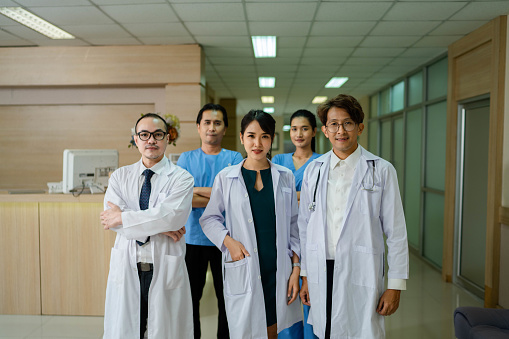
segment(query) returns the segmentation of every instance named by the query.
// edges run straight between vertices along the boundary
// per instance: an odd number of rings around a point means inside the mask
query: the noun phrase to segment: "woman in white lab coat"
[[[300,268],[299,263],[300,250],[298,237],[297,216],[298,210],[294,176],[288,169],[271,163],[267,158],[274,137],[275,121],[270,115],[262,111],[251,110],[242,120],[240,138],[248,157],[238,165],[226,168],[217,175],[213,186],[210,200],[200,221],[204,233],[223,253],[223,272],[225,304],[231,338],[276,338],[278,332],[302,320],[301,305],[298,297]]]
[[[347,200],[343,226],[336,248],[333,278],[331,322],[331,338],[384,338],[384,317],[376,312],[377,306],[384,291],[384,278],[386,274],[389,279],[408,279],[408,252],[405,221],[395,170],[390,163],[372,154],[359,145],[361,153]],[[327,285],[326,258],[327,184],[332,150],[317,159],[308,166],[304,175],[298,219],[302,251],[302,270],[307,276],[307,285],[311,307],[308,320],[319,339],[324,337],[326,322],[326,295]],[[384,234],[387,238],[388,258],[388,273],[384,269]]]

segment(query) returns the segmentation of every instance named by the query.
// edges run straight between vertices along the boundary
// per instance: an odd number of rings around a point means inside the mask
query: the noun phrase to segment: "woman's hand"
[[[232,261],[237,261],[242,259],[246,256],[250,256],[250,255],[243,245],[243,244],[235,240],[228,235],[226,235],[225,240],[224,238],[223,244],[227,247],[231,257]]]
[[[308,286],[307,279],[307,277],[302,277],[302,287],[300,291],[300,294],[301,300],[304,305],[311,306],[310,302]]]
[[[293,269],[292,273],[289,278],[288,285],[288,305],[289,305],[296,300],[298,295],[299,295],[299,283],[300,267],[293,267]]]

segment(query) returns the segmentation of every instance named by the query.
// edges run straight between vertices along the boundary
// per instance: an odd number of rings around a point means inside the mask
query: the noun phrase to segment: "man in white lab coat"
[[[395,168],[390,163],[368,152],[357,143],[357,138],[362,132],[364,114],[360,105],[352,96],[341,94],[318,106],[318,115],[323,124],[322,131],[332,144],[332,150],[312,162],[305,171],[302,187],[298,221],[301,246],[301,255],[303,283],[301,291],[301,298],[304,304],[311,305],[308,322],[313,325],[314,333],[320,338],[385,338],[384,317],[392,314],[398,309],[401,290],[405,290],[409,272],[406,228]],[[385,273],[384,262],[385,253],[384,234],[387,238],[387,258],[389,269]],[[384,280],[386,273],[388,277],[388,287],[384,292]]]
[[[164,119],[155,114],[150,113],[141,117],[136,123],[134,139],[141,154],[141,160],[132,165],[121,167],[112,174],[104,201],[106,210],[101,213],[101,222],[105,229],[117,232],[115,244],[111,251],[110,270],[107,283],[104,324],[104,339],[167,338],[193,338],[193,323],[189,280],[184,260],[185,252],[185,242],[181,238],[185,231],[184,226],[191,210],[194,180],[188,172],[172,164],[166,157],[164,153],[169,140],[168,127]]]

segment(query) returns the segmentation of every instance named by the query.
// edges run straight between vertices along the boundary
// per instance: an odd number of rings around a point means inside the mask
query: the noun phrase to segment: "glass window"
[[[379,98],[378,94],[374,94],[376,95],[371,96],[370,103],[370,112],[369,116],[372,117],[376,117],[378,114],[378,98]]]
[[[393,86],[392,85],[391,104],[391,112],[393,112],[401,110],[404,108],[405,86],[404,81],[401,81],[401,82]]]
[[[392,127],[391,129],[392,121],[390,120],[386,120],[381,122],[381,157],[386,160],[391,161],[391,153]]]
[[[409,245],[416,249],[420,249],[420,219],[421,197],[421,156],[422,152],[421,148],[422,142],[422,109],[417,109],[407,113],[406,120],[406,139],[405,162],[405,185],[404,204],[407,229],[407,233]]]
[[[426,117],[426,127],[425,174],[425,186],[431,188],[439,190],[444,190],[445,186],[445,164],[446,142],[446,101],[441,101],[443,102],[428,106]]]
[[[391,112],[390,107],[391,102],[390,101],[390,88],[388,88],[380,93],[380,110],[379,115],[383,115],[387,114]]]
[[[448,59],[444,58],[428,67],[427,92],[427,96],[428,100],[435,99],[447,95],[447,87],[448,65]]]
[[[443,237],[444,209],[444,195],[427,192],[425,194],[423,238],[423,256],[439,267],[443,266],[442,265]]]
[[[374,121],[370,121],[368,125],[368,150],[372,153],[376,155],[378,155],[378,121],[376,120]]]
[[[401,194],[403,191],[403,186],[404,182],[403,179],[404,175],[403,171],[404,165],[404,153],[403,149],[404,141],[404,131],[403,116],[399,116],[393,120],[393,134],[394,140],[393,148],[394,152],[393,159],[393,164],[397,172],[399,188]]]
[[[423,78],[422,71],[420,72],[415,74],[410,77],[409,78],[408,101],[408,105],[410,106],[418,104],[422,102],[422,98]]]

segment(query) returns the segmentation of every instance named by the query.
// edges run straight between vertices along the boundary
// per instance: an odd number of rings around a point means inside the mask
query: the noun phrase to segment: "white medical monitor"
[[[85,188],[101,187],[103,188],[108,185],[109,173],[118,168],[118,150],[96,149],[66,149],[63,153],[63,193],[68,193]]]

